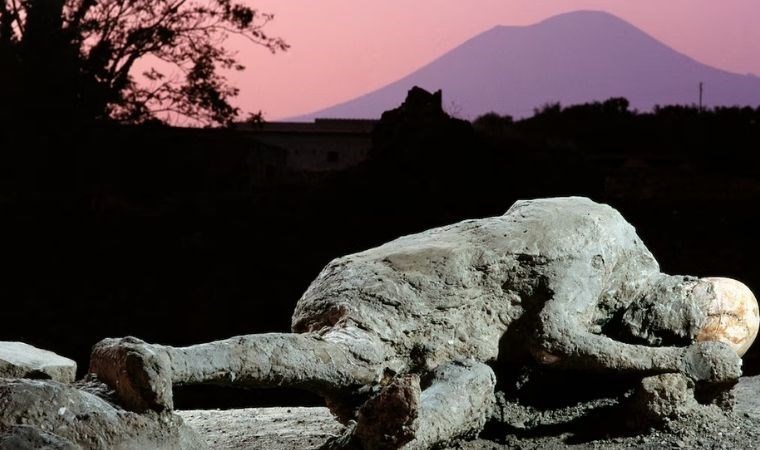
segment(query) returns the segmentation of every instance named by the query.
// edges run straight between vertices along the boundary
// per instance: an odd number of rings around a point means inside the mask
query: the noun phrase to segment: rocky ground
[[[180,411],[179,415],[205,439],[210,448],[223,449],[306,449],[317,448],[331,436],[340,434],[344,427],[334,419],[326,407],[292,407],[286,408],[274,407],[272,408],[254,408],[227,410],[202,410]]]
[[[597,408],[594,413],[584,403],[550,411],[533,409],[511,405],[512,408],[523,408],[521,421],[505,426],[491,426],[476,440],[457,444],[454,448],[468,449],[515,448],[527,449],[564,447],[618,449],[631,448],[722,448],[731,449],[754,448],[760,439],[760,376],[743,377],[735,389],[736,403],[733,412],[727,414],[712,405],[683,419],[667,423],[664,429],[638,434],[631,433],[622,423],[626,420],[615,400],[608,400],[606,405],[598,401],[593,405]],[[231,410],[200,410],[179,412],[186,422],[203,436],[211,448],[226,449],[315,449],[330,437],[341,432],[342,426],[334,420],[326,408],[252,408]],[[521,412],[512,410],[511,417],[519,417]]]
[[[694,394],[693,385],[680,375],[668,374],[644,379],[614,377],[537,369],[521,370],[514,374],[503,372],[494,413],[495,418],[475,440],[455,443],[450,448],[468,449],[501,448],[694,448],[755,448],[760,440],[760,378],[756,366],[748,365],[749,375],[741,378],[733,390],[733,406],[729,412],[713,404],[696,404],[694,399],[725,398],[711,396],[703,389]],[[75,363],[45,351],[16,343],[0,343],[0,425],[0,449],[69,448],[266,449],[314,449],[345,430],[324,407],[295,407],[176,411],[180,417],[170,412],[159,414],[134,414],[115,405],[112,391],[100,381],[89,376],[72,384]],[[652,411],[675,417],[656,428],[642,426],[645,416]],[[693,387],[658,391],[666,382],[686,383]]]

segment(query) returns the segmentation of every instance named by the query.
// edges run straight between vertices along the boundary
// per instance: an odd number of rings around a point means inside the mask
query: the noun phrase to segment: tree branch
[[[25,32],[25,25],[21,16],[21,12],[20,8],[15,0],[11,0],[12,13],[12,17],[13,17],[17,27],[19,31],[18,32],[20,36],[23,36]]]
[[[78,30],[80,26],[82,21],[86,16],[90,9],[96,5],[97,0],[82,0],[82,2],[77,10],[72,14],[72,18],[69,26],[74,30]]]
[[[28,7],[39,4],[44,10],[47,3],[62,3],[60,16],[52,17],[60,22],[63,32],[54,37],[61,42],[42,41],[38,44],[74,52],[71,77],[81,77],[71,91],[78,91],[72,96],[85,107],[78,109],[128,122],[141,122],[165,113],[178,114],[203,124],[228,123],[236,116],[238,109],[230,105],[230,99],[238,93],[223,75],[224,70],[243,70],[234,53],[223,46],[226,39],[233,34],[244,37],[247,41],[264,47],[274,53],[289,48],[282,39],[267,37],[261,28],[273,19],[271,15],[260,13],[238,0],[0,0],[0,12],[13,23],[12,34],[24,37],[29,27]],[[172,67],[171,72],[179,75],[170,79],[153,79],[156,85],[141,77],[135,81],[134,69],[140,60],[150,54]]]

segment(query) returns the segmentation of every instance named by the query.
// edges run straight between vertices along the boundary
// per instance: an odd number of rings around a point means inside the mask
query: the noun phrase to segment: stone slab
[[[21,378],[50,379],[64,383],[71,383],[75,380],[77,364],[72,360],[58,355],[52,352],[45,350],[20,342],[14,342],[0,341],[0,377],[7,378]]]

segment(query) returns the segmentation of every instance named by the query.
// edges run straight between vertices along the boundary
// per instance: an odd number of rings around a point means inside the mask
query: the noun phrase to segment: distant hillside
[[[760,78],[750,75],[739,75],[705,65],[666,46],[630,24],[610,14],[601,12],[581,11],[556,16],[534,25],[522,27],[496,27],[475,37],[410,75],[387,86],[347,102],[295,118],[300,121],[310,121],[317,117],[378,118],[382,112],[398,105],[411,87],[416,85],[432,91],[443,89],[444,104],[450,112],[463,118],[471,119],[490,111],[521,117],[530,115],[536,107],[551,102],[573,104],[622,96],[628,98],[635,109],[647,110],[658,104],[694,104],[698,102],[698,84],[705,82],[704,104],[708,106],[760,105]]]

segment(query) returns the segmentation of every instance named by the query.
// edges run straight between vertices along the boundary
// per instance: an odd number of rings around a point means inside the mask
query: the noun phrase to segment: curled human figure
[[[322,395],[338,419],[355,422],[344,442],[368,448],[424,448],[481,431],[494,399],[495,367],[536,362],[553,368],[648,375],[681,373],[698,383],[730,386],[740,375],[741,357],[758,331],[758,305],[749,288],[730,279],[665,275],[629,223],[613,208],[580,197],[518,201],[502,216],[466,221],[399,238],[373,249],[335,259],[326,266],[296,304],[291,333],[257,334],[181,348],[149,344],[134,338],[107,339],[94,346],[90,370],[114,388],[125,406],[137,411],[172,409],[172,384],[210,383],[251,387],[287,386],[304,388]]]

